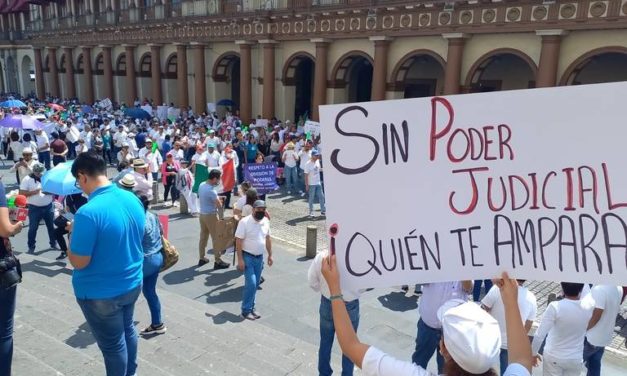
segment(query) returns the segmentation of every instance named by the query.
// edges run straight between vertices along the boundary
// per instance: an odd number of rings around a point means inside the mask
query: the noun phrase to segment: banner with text
[[[395,286],[405,284],[495,277],[507,270],[514,277],[524,279],[601,283],[627,285],[627,172],[624,167],[627,154],[624,141],[627,136],[622,98],[627,97],[627,83],[608,84],[497,92],[439,97],[324,106],[320,108],[324,147],[325,189],[327,201],[327,227],[336,224],[337,232],[333,240],[345,286],[351,288]],[[381,190],[382,185],[394,188]]]
[[[245,180],[250,182],[255,189],[257,190],[258,194],[265,194],[277,190],[278,186],[276,180],[276,175],[277,163],[249,163],[244,165],[244,170]]]

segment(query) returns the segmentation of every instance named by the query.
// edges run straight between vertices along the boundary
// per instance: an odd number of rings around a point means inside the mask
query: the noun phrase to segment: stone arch
[[[282,72],[282,81],[285,92],[284,101],[286,108],[286,115],[297,120],[301,117],[307,116],[311,117],[313,102],[313,94],[315,67],[315,60],[314,56],[306,52],[297,52],[289,57],[284,65]]]
[[[392,71],[390,81],[392,86],[390,90],[402,93],[402,98],[410,98],[439,95],[443,92],[444,74],[446,63],[444,59],[437,53],[431,50],[425,49],[418,49],[408,53],[400,59]]]
[[[30,56],[26,55],[22,59],[20,66],[20,78],[22,91],[22,95],[27,95],[32,92],[35,92],[35,71],[33,62]]]
[[[139,62],[138,77],[151,77],[151,71],[153,62],[152,61],[152,57],[151,52],[146,52],[140,57]]]
[[[535,87],[535,80],[537,72],[537,66],[533,59],[523,52],[519,50],[511,48],[500,48],[489,52],[480,57],[472,66],[468,72],[466,79],[465,85],[468,90],[473,92],[503,90],[520,89]],[[493,79],[486,72],[493,74],[500,74],[494,71],[500,67],[495,67],[495,63],[498,64],[501,62],[517,65],[516,69],[509,69],[509,72],[515,71],[515,77],[499,77],[504,79]],[[528,71],[521,74],[520,69],[524,69],[524,67],[528,67]]]
[[[167,57],[165,67],[165,73],[164,71],[165,78],[170,79],[176,79],[177,77],[178,65],[177,54],[178,53],[174,52]]]
[[[105,84],[104,77],[104,70],[105,66],[104,61],[104,53],[100,52],[95,56],[94,61],[93,69],[94,81],[94,92],[95,98],[103,99],[106,94],[104,91]]]
[[[230,99],[236,104],[232,110],[235,110],[239,108],[240,98],[240,57],[239,53],[232,51],[224,53],[217,58],[212,69],[212,78],[215,83],[216,97],[216,101],[223,99]]]
[[[124,51],[117,56],[113,70],[114,90],[115,101],[119,103],[126,102],[127,86],[126,74],[127,70],[127,57]]]
[[[60,59],[58,69],[58,73],[65,73],[67,68],[67,64],[66,53],[62,54]]]
[[[11,92],[20,92],[17,76],[18,78],[18,74],[17,65],[15,59],[11,54],[6,57],[5,64],[6,80],[5,84],[7,85],[6,89]]]
[[[163,95],[163,99],[167,104],[171,103],[176,102],[177,92],[177,82],[178,60],[177,53],[173,51],[165,60],[165,64],[162,76],[165,80],[162,84],[164,89]]]
[[[370,101],[372,88],[373,60],[368,54],[362,51],[353,50],[348,52],[341,56],[335,64],[332,70],[330,87],[334,89],[339,89],[335,94],[334,103],[345,103]]]
[[[114,69],[114,75],[125,76],[126,74],[126,70],[127,66],[126,61],[126,54],[124,53],[120,53],[117,58],[116,61]]]
[[[592,50],[585,53],[570,64],[563,74],[559,83],[561,85],[575,85],[579,84],[608,82],[623,81],[627,81],[627,73],[624,68],[627,61],[627,48],[620,46],[609,46]],[[591,69],[596,71],[589,77],[583,77],[581,76]],[[605,67],[590,67],[591,64],[601,65]]]

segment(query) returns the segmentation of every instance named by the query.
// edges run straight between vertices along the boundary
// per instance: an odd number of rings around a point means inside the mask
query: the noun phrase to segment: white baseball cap
[[[444,344],[454,361],[465,371],[475,374],[481,374],[487,372],[493,365],[498,364],[501,344],[501,338],[499,324],[494,318],[477,304],[459,299],[452,299],[445,303],[438,311],[438,317],[442,324]]]

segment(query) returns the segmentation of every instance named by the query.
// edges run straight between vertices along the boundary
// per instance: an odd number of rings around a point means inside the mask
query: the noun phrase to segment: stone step
[[[201,302],[159,289],[162,311],[168,330],[167,334],[147,339],[140,338],[138,360],[141,373],[152,375],[204,375],[209,374],[238,375],[308,375],[316,373],[317,361],[317,347],[299,339],[263,325],[263,319],[255,322],[244,320],[236,314],[223,311]],[[71,285],[71,270],[65,268],[63,263],[54,262],[37,256],[24,254],[19,256],[25,269],[24,281],[19,287],[16,325],[24,325],[16,330],[16,344],[15,373],[33,375],[74,375],[102,375],[102,357],[98,349],[75,299]],[[53,353],[57,348],[64,358],[53,357],[34,364],[28,359],[38,356],[40,349],[32,343],[33,338],[46,337],[47,353]],[[135,320],[140,321],[139,330],[148,325],[150,316],[146,300],[141,296],[136,305]],[[74,368],[68,366],[62,359],[74,359],[74,353],[80,354]]]

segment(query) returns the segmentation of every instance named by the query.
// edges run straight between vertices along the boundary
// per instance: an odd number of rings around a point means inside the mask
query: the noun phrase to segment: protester
[[[412,356],[413,363],[425,369],[433,354],[437,351],[436,357],[438,373],[444,372],[444,356],[438,348],[442,335],[442,324],[438,317],[438,310],[448,301],[452,299],[460,299],[465,300],[472,289],[472,281],[455,282],[450,282],[432,283],[423,285],[423,293],[419,301],[418,312],[420,316],[417,325],[417,334],[415,342],[415,350]]]
[[[129,142],[123,142],[120,150],[117,154],[117,158],[118,164],[124,162],[125,162],[130,164],[135,158],[132,152],[130,152],[129,146]]]
[[[163,247],[161,237],[161,225],[157,216],[149,211],[149,199],[145,196],[141,196],[140,199],[143,205],[145,213],[145,227],[142,242],[142,247],[144,256],[143,263],[143,276],[142,291],[149,307],[151,318],[151,324],[140,332],[142,335],[163,334],[167,329],[162,320],[161,311],[161,305],[156,290],[156,286],[159,273],[164,261],[161,251]]]
[[[22,158],[11,167],[10,172],[16,172],[17,183],[19,184],[25,177],[33,173],[32,167],[38,162],[33,158],[33,153],[32,149],[28,148],[24,148],[22,151]]]
[[[284,172],[286,189],[288,194],[290,194],[298,189],[298,169],[297,164],[299,159],[298,154],[294,150],[294,144],[290,142],[287,145],[284,151],[281,159],[284,164]]]
[[[208,263],[209,259],[205,256],[209,236],[211,236],[212,244],[215,243],[216,235],[216,226],[218,219],[218,211],[222,209],[222,203],[218,196],[216,189],[219,185],[221,174],[220,170],[211,170],[206,181],[200,184],[198,192],[200,207],[200,214],[199,218],[200,228],[199,251],[199,258],[198,267]],[[214,258],[214,270],[229,268],[229,264],[221,260],[221,250],[216,248],[214,244],[213,248]]]
[[[318,197],[322,216],[326,216],[325,198],[321,182],[321,176],[320,153],[315,149],[311,154],[311,159],[306,164],[304,169],[305,179],[305,188],[308,193],[309,217],[314,217],[313,206],[316,197]]]
[[[139,151],[139,158],[143,159],[146,163],[148,165],[149,171],[152,175],[152,180],[154,181],[158,179],[159,171],[163,162],[163,160],[160,153],[156,150],[153,151],[153,141],[150,139],[146,139],[145,147]]]
[[[335,334],[333,316],[331,307],[332,303],[330,299],[334,296],[330,292],[328,286],[321,273],[322,262],[328,257],[328,252],[319,252],[314,259],[309,268],[308,273],[308,278],[309,286],[315,291],[321,293],[319,312],[319,320],[320,342],[318,354],[318,371],[319,375],[332,375],[333,371],[330,364],[332,348]],[[342,288],[341,292],[343,299],[353,330],[357,331],[359,320],[359,302],[360,292]],[[342,357],[342,376],[349,376],[353,374],[354,364],[349,358],[344,355]]]
[[[177,203],[179,193],[176,187],[176,178],[178,171],[180,167],[178,163],[174,159],[172,154],[167,154],[166,158],[161,167],[162,183],[164,186],[164,197],[163,199],[166,206],[169,204],[171,206],[178,206],[178,201]],[[171,192],[171,203],[167,203],[168,196]]]
[[[239,217],[245,217],[253,214],[254,210],[254,204],[259,198],[258,194],[256,189],[251,187],[246,192],[245,197],[245,203],[240,212],[238,213]]]
[[[65,196],[64,202],[64,206],[55,219],[55,239],[61,250],[60,255],[55,259],[60,260],[67,258],[67,250],[68,248],[64,236],[68,234],[66,227],[70,224],[79,208],[84,205],[87,201],[86,197],[81,193]]]
[[[38,162],[32,166],[32,173],[24,178],[20,184],[19,193],[27,197],[29,226],[28,233],[28,253],[34,253],[36,244],[36,236],[40,221],[44,220],[48,233],[50,248],[54,249],[56,246],[53,221],[54,217],[53,204],[52,206],[53,197],[42,191],[41,178],[45,170],[44,165]]]
[[[591,318],[588,324],[584,345],[583,359],[587,370],[587,376],[601,376],[601,363],[606,345],[610,345],[613,336],[617,315],[619,314],[623,291],[621,287],[612,285],[596,285],[591,290],[590,294],[586,297],[588,304],[592,304],[589,299],[593,300],[594,307]]]
[[[233,207],[233,215],[238,221],[241,217],[243,207],[247,204],[247,190],[251,189],[251,185],[248,181],[243,181],[240,185],[238,193],[239,197]],[[255,194],[256,196],[256,191]]]
[[[499,325],[501,333],[500,368],[500,375],[503,375],[508,365],[508,345],[506,329],[505,314],[505,307],[500,293],[500,289],[493,285],[481,302],[481,306],[495,318]],[[523,286],[526,280],[517,280],[518,286],[518,305],[520,313],[526,331],[528,334],[536,317],[537,309],[537,304],[535,295]],[[492,280],[489,284],[492,285]]]
[[[135,178],[135,176],[131,173],[127,173],[129,174],[126,174],[117,182],[120,188],[130,192],[134,192],[134,188],[135,188],[137,184]],[[146,196],[141,196],[144,197]]]
[[[153,200],[153,179],[152,174],[148,174],[148,166],[143,159],[138,158],[134,160],[132,165],[133,169],[133,173],[136,184],[134,190],[139,196],[145,195],[149,200]]]
[[[75,155],[79,155],[80,154],[88,151],[89,149],[85,143],[85,140],[81,138],[80,138],[77,143],[77,144],[75,148]]]
[[[56,132],[52,132],[52,136],[53,140],[50,144],[50,147],[52,155],[52,162],[54,166],[59,165],[57,164],[67,161],[66,157],[69,149],[64,140],[65,136],[62,132],[61,136]]]
[[[475,304],[462,299],[449,302],[438,309],[437,315],[443,334],[440,343],[441,352],[446,359],[446,376],[478,375],[491,376],[497,375],[490,367],[497,361],[500,342],[500,333],[497,322]],[[329,287],[335,329],[342,352],[360,368],[364,376],[435,376],[423,367],[407,362],[399,361],[384,353],[376,348],[360,342],[351,324],[343,299],[335,256],[324,259],[321,263],[322,273]],[[503,273],[503,279],[497,283],[501,291],[506,312],[507,334],[510,340],[509,359],[510,365],[504,375],[509,376],[530,376],[532,364],[531,350],[517,305],[517,282],[508,278],[507,273]]]
[[[143,257],[142,242],[145,224],[145,214],[140,200],[133,194],[120,189],[108,181],[106,174],[106,164],[101,154],[92,150],[78,156],[74,162],[71,171],[82,191],[89,196],[89,201],[79,209],[72,224],[67,228],[70,233],[70,246],[68,250],[68,258],[74,268],[73,277],[73,287],[79,305],[103,355],[107,376],[135,375],[137,367],[137,336],[133,318],[134,306],[141,290]]]
[[[478,302],[481,300],[481,292],[483,285],[485,288],[485,294],[486,294],[491,290],[492,286],[493,285],[491,280],[487,279],[485,280],[474,280],[473,289],[472,293],[473,301]]]
[[[10,279],[16,274],[16,261],[9,238],[21,232],[24,224],[20,221],[12,224],[9,219],[9,213],[4,185],[0,181],[0,277],[1,285],[7,287],[0,287],[0,375],[11,375],[13,348],[13,330],[14,316],[16,305],[17,282]]]
[[[43,163],[46,170],[50,169],[51,158],[50,155],[50,146],[49,139],[46,133],[39,129],[35,131],[36,135],[36,139],[38,156],[38,160]]]
[[[187,160],[180,160],[180,168],[177,173],[176,180],[176,188],[179,193],[183,198],[187,204],[188,211],[192,216],[199,215],[199,208],[198,197],[192,190],[194,183],[194,176],[188,168],[189,164]]]
[[[236,241],[236,250],[238,258],[238,270],[244,271],[244,286],[242,303],[241,308],[243,318],[250,320],[255,320],[261,318],[259,314],[255,309],[256,292],[259,287],[263,265],[263,257],[264,251],[268,253],[267,263],[270,268],[273,264],[272,251],[272,244],[270,234],[270,223],[265,214],[266,206],[265,201],[259,200],[254,203],[254,214],[243,218],[239,221],[235,235]]]
[[[546,309],[533,340],[532,347],[536,367],[542,360],[544,376],[579,376],[583,368],[583,362],[584,340],[594,305],[590,300],[581,300],[581,293],[585,284],[579,283],[571,283],[561,282],[564,297],[562,300],[551,302]],[[542,357],[537,353],[546,337],[546,341]]]

